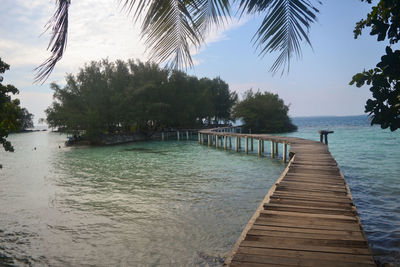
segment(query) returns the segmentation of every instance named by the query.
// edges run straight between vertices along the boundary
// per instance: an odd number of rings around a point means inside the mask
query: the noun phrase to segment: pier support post
[[[180,134],[178,130],[177,132],[177,139],[179,142],[180,138]]]
[[[253,138],[251,138],[251,151],[254,151],[253,144]]]
[[[227,150],[227,137],[225,134],[224,139],[224,150]]]
[[[239,150],[239,137],[236,137],[236,144],[235,149],[237,153]]]
[[[232,149],[232,138],[233,137],[229,136],[229,148]]]
[[[320,142],[323,143],[323,136],[325,140],[325,144],[328,145],[328,134],[333,133],[335,132],[333,131],[321,130],[319,131],[320,137]]]
[[[275,154],[277,158],[279,155],[278,147],[279,143],[277,141],[275,144]]]
[[[287,159],[287,144],[285,141],[283,144],[283,162],[286,163]]]
[[[198,141],[201,145],[201,135],[202,134],[198,133]]]
[[[218,141],[219,137],[218,135],[215,135],[215,145],[217,149],[219,146],[219,141],[218,143],[219,139]]]
[[[275,157],[274,148],[274,143],[275,142],[271,141],[271,158],[274,158]]]
[[[258,156],[261,156],[261,148],[262,150],[261,145],[261,139],[258,139]]]
[[[245,140],[245,153],[248,154],[248,138],[246,135]]]
[[[189,133],[190,132],[186,131],[186,137],[188,141],[189,139]]]
[[[164,141],[164,132],[162,132],[162,141]]]
[[[261,144],[262,146],[262,153],[264,153],[264,140],[263,139]]]
[[[211,136],[209,135],[207,135],[208,141],[208,146],[211,146]]]

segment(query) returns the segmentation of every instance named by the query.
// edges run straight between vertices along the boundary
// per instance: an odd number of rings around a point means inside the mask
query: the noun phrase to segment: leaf
[[[51,30],[52,34],[47,49],[48,51],[50,48],[51,56],[35,69],[37,72],[35,76],[35,82],[37,83],[41,82],[42,84],[47,79],[53,70],[57,63],[62,57],[67,45],[68,25],[68,10],[72,0],[56,0],[57,9],[50,20],[48,21],[46,31]]]

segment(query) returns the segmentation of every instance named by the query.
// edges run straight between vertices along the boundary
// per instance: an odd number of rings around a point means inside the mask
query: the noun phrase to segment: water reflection
[[[0,264],[10,264],[11,259],[15,264],[64,265],[97,265],[101,266],[116,265],[220,265],[241,231],[269,188],[284,169],[284,165],[278,161],[222,151],[200,146],[195,142],[157,142],[108,147],[58,149],[58,144],[64,138],[50,133],[38,133],[20,138],[14,135],[16,148],[32,146],[32,139],[40,140],[41,146],[37,145],[40,155],[30,152],[13,154],[3,165],[8,166],[2,177],[1,185],[7,185],[7,190],[0,188],[0,213],[0,236],[11,236],[21,232],[26,233],[19,243],[9,238],[0,238]]]

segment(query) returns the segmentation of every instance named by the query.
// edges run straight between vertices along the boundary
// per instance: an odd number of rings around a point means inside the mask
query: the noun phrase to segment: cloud
[[[46,50],[51,32],[44,32],[47,23],[52,16],[56,6],[54,0],[2,0],[2,8],[0,12],[2,23],[0,30],[0,57],[12,67],[6,74],[6,82],[17,86],[21,92],[19,96],[23,104],[38,118],[44,116],[43,110],[51,103],[51,93],[48,86],[50,82],[55,81],[62,84],[66,73],[76,73],[86,63],[106,58],[112,61],[118,59],[126,60],[131,58],[146,61],[150,58],[140,35],[140,23],[135,24],[130,16],[123,12],[117,0],[86,0],[72,1],[69,12],[69,23],[68,44],[63,58],[57,65],[47,82],[42,86],[32,85],[35,73],[33,69],[38,66],[49,57],[50,53]],[[248,20],[244,19],[231,18],[220,29],[212,25],[205,39],[205,43],[199,50],[191,49],[192,55],[194,56],[211,44],[229,39],[227,32],[243,25]],[[203,58],[193,58],[195,65],[206,63]]]
[[[45,118],[45,115],[44,110],[51,104],[53,100],[52,93],[48,92],[20,92],[19,94],[14,97],[20,99],[20,106],[23,107],[27,108],[30,113],[34,114],[34,124],[37,124],[37,120],[40,118]]]

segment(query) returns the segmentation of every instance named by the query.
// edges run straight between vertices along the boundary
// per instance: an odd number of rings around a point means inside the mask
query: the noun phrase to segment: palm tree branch
[[[49,76],[53,70],[57,63],[62,57],[67,45],[68,25],[68,10],[72,0],[56,0],[56,4],[57,8],[52,17],[48,22],[45,31],[51,30],[52,33],[47,50],[50,50],[51,56],[45,60],[42,64],[35,68],[36,73],[35,78],[36,83],[40,82],[43,83]]]
[[[308,36],[308,32],[311,24],[316,21],[316,13],[320,12],[312,4],[309,0],[241,0],[239,5],[242,10],[251,13],[263,13],[267,12],[261,24],[253,38],[253,42],[258,52],[259,56],[264,56],[269,53],[274,52],[279,52],[278,57],[269,69],[274,73],[279,69],[290,71],[290,62],[293,56],[301,57],[301,50],[300,41],[305,40],[308,45],[312,46]],[[316,1],[320,4],[322,2]]]

